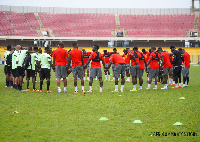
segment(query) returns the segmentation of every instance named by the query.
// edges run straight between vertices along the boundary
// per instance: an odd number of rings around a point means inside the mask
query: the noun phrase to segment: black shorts
[[[12,73],[13,77],[18,77],[19,76],[18,73],[18,69],[16,68],[14,69],[12,69]]]
[[[35,77],[35,70],[27,69],[27,78],[34,77]]]
[[[20,66],[18,66],[18,75],[20,76],[24,76],[24,69]]]
[[[40,77],[40,78],[45,79],[46,78],[50,78],[50,69],[45,68],[41,68]]]
[[[181,74],[181,67],[179,66],[173,66],[173,77],[179,77]]]
[[[5,74],[11,74],[11,66],[5,65],[4,70]]]

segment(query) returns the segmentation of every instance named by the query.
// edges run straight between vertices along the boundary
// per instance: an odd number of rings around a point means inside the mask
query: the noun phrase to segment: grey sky
[[[0,5],[4,5],[21,6],[31,6],[50,7],[57,7],[76,8],[190,8],[191,4],[191,0],[0,0]]]

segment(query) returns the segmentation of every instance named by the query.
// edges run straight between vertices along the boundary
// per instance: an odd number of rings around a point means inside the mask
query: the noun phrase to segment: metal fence
[[[179,14],[193,14],[190,8],[170,8],[160,9],[156,8],[152,9],[134,8],[72,8],[54,7],[43,7],[25,6],[12,6],[0,5],[0,11],[11,12],[31,13],[55,13],[62,14],[60,13],[67,14],[116,14],[135,15],[160,15]],[[198,12],[199,13],[200,15],[200,12]]]

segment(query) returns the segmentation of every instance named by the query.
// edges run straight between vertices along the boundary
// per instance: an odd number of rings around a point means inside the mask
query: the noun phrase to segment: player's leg
[[[95,67],[91,67],[90,70],[90,76],[89,87],[89,91],[86,92],[92,92],[92,88],[93,78],[96,78],[96,71]]]
[[[102,74],[101,67],[97,67],[99,68],[96,68],[96,74],[98,79],[99,77],[100,87],[100,92],[103,92],[103,85]]]
[[[87,79],[89,82],[89,66],[88,64],[87,71]]]
[[[57,85],[58,89],[58,93],[61,93],[60,83],[61,77],[61,66],[56,66],[55,69],[55,73]]]
[[[115,65],[115,71],[113,75],[113,76],[115,79],[115,90],[111,92],[118,92],[118,79],[120,75],[121,71],[121,66],[119,63],[116,67]]]
[[[151,86],[152,80],[153,77],[154,79],[154,70],[153,69],[149,69],[149,73],[148,76],[149,78],[148,83],[148,87],[145,89],[149,90]]]
[[[121,87],[120,92],[123,92],[123,90],[125,82],[125,77],[126,65],[124,65],[126,64],[122,65],[121,72]]]
[[[78,78],[82,79],[81,80],[82,92],[82,94],[85,94],[84,87],[84,79],[83,78],[85,74],[84,75],[84,70],[82,66],[78,66],[77,68],[78,74]]]

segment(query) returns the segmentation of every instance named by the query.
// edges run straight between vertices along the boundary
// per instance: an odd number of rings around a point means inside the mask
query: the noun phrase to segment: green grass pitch
[[[50,88],[53,92],[46,94],[46,85],[45,80],[43,87],[44,93],[36,92],[20,92],[10,88],[5,88],[5,77],[3,73],[3,65],[0,65],[0,72],[0,141],[6,142],[37,141],[65,141],[86,142],[90,141],[121,142],[146,141],[144,142],[155,141],[185,141],[200,141],[200,70],[200,66],[195,66],[191,65],[190,72],[190,82],[188,88],[176,89],[160,90],[164,86],[158,83],[158,90],[146,90],[147,83],[144,83],[142,91],[130,92],[133,86],[131,82],[125,82],[124,93],[113,93],[110,91],[114,90],[114,82],[110,81],[104,81],[103,89],[103,93],[100,94],[99,81],[94,80],[93,87],[93,93],[81,94],[81,88],[80,81],[78,81],[79,94],[74,94],[74,90],[72,74],[70,74],[67,89],[69,93],[63,93],[63,83],[61,83],[62,93],[58,94],[54,71],[52,73],[51,84]],[[196,132],[199,136],[150,136],[151,132]],[[85,80],[85,91],[89,90],[89,82]],[[172,125],[177,122],[181,122],[184,125],[176,126]],[[109,120],[105,121],[98,120],[102,117],[106,117]],[[143,122],[139,124],[132,123],[136,120],[139,120]],[[147,80],[145,72],[144,74],[144,82]],[[24,83],[22,88],[26,89],[26,83]],[[36,88],[39,89],[39,82],[38,82]],[[30,83],[30,89],[32,89],[32,83]],[[186,98],[181,101],[180,97]],[[140,87],[137,84],[137,89]],[[12,113],[16,111],[19,113]],[[154,84],[150,87],[153,88]]]

